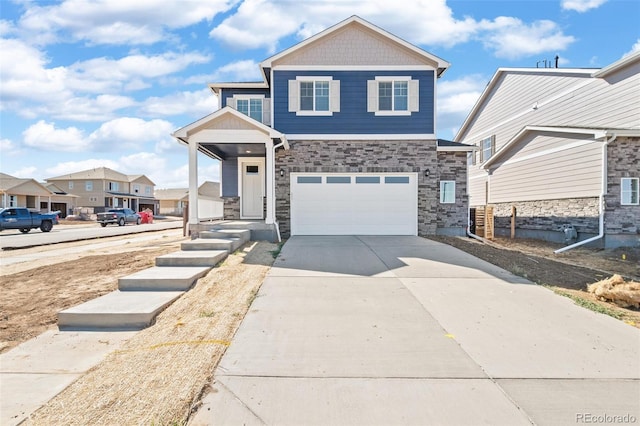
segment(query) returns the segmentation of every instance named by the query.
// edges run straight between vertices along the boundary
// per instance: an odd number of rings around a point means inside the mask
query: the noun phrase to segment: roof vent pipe
[[[557,54],[555,57],[555,68],[558,68],[559,57]]]

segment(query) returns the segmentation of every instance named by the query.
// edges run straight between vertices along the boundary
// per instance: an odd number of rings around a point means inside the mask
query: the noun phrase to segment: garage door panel
[[[383,174],[303,174],[291,173],[291,210],[292,234],[297,235],[417,235],[417,175],[413,173]]]

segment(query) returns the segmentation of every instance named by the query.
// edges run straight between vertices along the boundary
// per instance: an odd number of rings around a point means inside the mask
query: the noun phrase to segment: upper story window
[[[150,186],[145,186],[145,195],[151,195],[152,191],[152,187]]]
[[[495,152],[495,136],[490,136],[480,141],[480,162],[484,162],[488,160],[492,157]]]
[[[108,187],[109,190],[112,191],[119,191],[119,183],[117,182],[109,182]]]
[[[262,122],[263,114],[263,99],[257,98],[250,98],[248,99],[237,99],[237,110],[250,117],[257,121]]]
[[[411,113],[419,111],[419,80],[413,80],[408,76],[401,76],[399,77],[376,77],[375,80],[369,80],[367,88],[367,108],[368,112],[373,112],[377,115],[411,115]]]
[[[90,192],[88,191],[93,191],[93,182],[91,181],[85,181],[85,191]]]
[[[227,105],[250,117],[255,120],[260,122],[266,125],[270,125],[270,99],[263,96],[265,95],[235,95],[231,98],[227,98]]]
[[[327,76],[316,77],[308,76],[300,76],[293,80],[289,80],[289,112],[294,112],[298,115],[333,115],[334,112],[340,112],[340,81]]]
[[[73,189],[74,186],[74,182],[73,181],[69,181],[68,184],[68,189]]]
[[[621,205],[640,205],[640,189],[639,178],[621,178]]]

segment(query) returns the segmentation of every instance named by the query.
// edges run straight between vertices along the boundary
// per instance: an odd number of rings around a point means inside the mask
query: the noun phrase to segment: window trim
[[[294,112],[298,116],[331,116],[336,112],[340,112],[340,80],[336,80],[331,76],[308,76],[296,76],[295,80],[289,80],[289,104],[288,108],[289,112]],[[314,110],[301,110],[300,93],[300,86],[302,82],[313,83],[313,96]],[[315,110],[316,106],[316,81],[328,82],[328,110],[319,111]]]
[[[377,76],[372,80],[368,80],[367,93],[367,111],[372,112],[377,116],[410,116],[415,112],[419,112],[419,80],[414,79],[410,76]],[[392,83],[392,110],[380,110],[379,105],[379,84],[382,82]],[[395,82],[407,82],[407,110],[395,110]]]
[[[480,163],[483,163],[487,161],[494,156],[495,152],[496,152],[495,139],[495,135],[491,135],[491,136],[481,139],[479,143]],[[490,154],[488,158],[485,158],[485,150],[483,146],[483,143],[487,141],[489,141],[490,145]]]
[[[634,177],[622,177],[620,180],[620,205],[625,206],[635,206],[640,205],[640,178]],[[630,182],[635,181],[635,192],[632,183],[629,191],[625,191],[623,182],[626,180]],[[625,203],[625,197],[626,193],[628,195],[628,199]],[[635,202],[632,201],[635,194]]]
[[[456,180],[441,180],[439,185],[440,189],[439,193],[440,204],[456,204]],[[452,193],[454,199],[448,202],[446,195]],[[452,184],[453,186],[452,190],[448,191],[446,188],[447,184]]]

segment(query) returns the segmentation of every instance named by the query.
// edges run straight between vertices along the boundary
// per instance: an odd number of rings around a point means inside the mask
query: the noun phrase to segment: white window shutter
[[[419,80],[410,80],[408,83],[408,104],[410,112],[419,112]]]
[[[289,95],[288,112],[295,112],[299,111],[299,82],[296,80],[289,80]]]
[[[367,112],[378,112],[378,82],[375,80],[367,80]]]
[[[332,80],[330,83],[330,111],[335,112],[340,112],[340,80]]]
[[[271,105],[270,98],[264,98],[262,103],[263,117],[262,123],[268,126],[272,125],[271,124]]]
[[[234,109],[237,109],[237,106],[236,99],[232,97],[228,97],[230,98],[227,98],[226,105]]]

